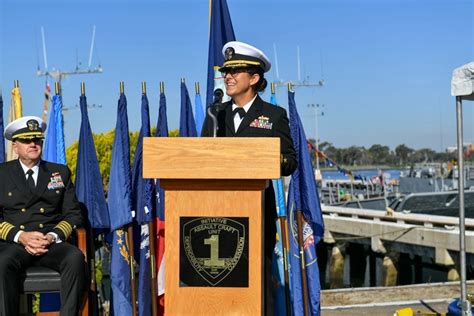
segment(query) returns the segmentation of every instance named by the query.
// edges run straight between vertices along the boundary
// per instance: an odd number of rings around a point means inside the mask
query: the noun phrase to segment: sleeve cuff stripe
[[[60,229],[66,237],[69,237],[72,233],[72,227],[69,223],[65,221],[61,221],[57,226],[56,224],[56,228]]]
[[[12,224],[5,222],[1,223],[0,224],[0,239],[5,240],[6,240],[9,233],[14,227]]]

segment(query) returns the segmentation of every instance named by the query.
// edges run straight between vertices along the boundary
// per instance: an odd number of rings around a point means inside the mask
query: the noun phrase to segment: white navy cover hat
[[[44,139],[44,132],[46,128],[46,125],[41,118],[34,116],[24,116],[8,124],[4,132],[4,136],[7,140],[14,141],[17,139],[33,139],[37,138]]]
[[[223,65],[219,70],[223,71],[228,68],[255,67],[261,68],[265,72],[269,71],[271,67],[271,63],[267,57],[262,51],[257,48],[245,43],[237,41],[232,41],[225,44],[222,50],[224,57],[225,61]]]

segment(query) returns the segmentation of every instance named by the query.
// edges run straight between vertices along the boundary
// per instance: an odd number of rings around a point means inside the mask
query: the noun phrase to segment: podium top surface
[[[280,138],[239,137],[215,138],[204,137],[200,138],[188,137],[145,137],[143,144],[143,178],[174,179],[276,179],[280,177]]]

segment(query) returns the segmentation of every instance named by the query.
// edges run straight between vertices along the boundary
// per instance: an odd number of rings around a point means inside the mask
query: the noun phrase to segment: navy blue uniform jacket
[[[0,240],[12,242],[14,237],[19,230],[28,231],[39,231],[43,233],[53,232],[57,234],[62,241],[68,239],[74,229],[82,224],[82,217],[79,204],[76,197],[74,186],[71,180],[71,173],[68,167],[64,165],[41,161],[39,167],[37,183],[34,193],[29,190],[24,172],[18,160],[13,160],[0,165]]]
[[[223,109],[217,113],[218,126],[217,137],[280,137],[281,163],[281,176],[289,176],[297,167],[297,160],[290,132],[288,118],[285,109],[263,101],[258,95],[255,100],[244,117],[236,133],[235,131],[232,110],[232,102],[225,103]],[[276,217],[276,211],[275,194],[271,182],[269,186],[265,191],[265,255],[270,258],[274,248],[276,229],[275,223]],[[208,137],[213,135],[213,123],[211,118],[207,115],[203,125],[202,134],[203,137]],[[265,124],[257,124],[262,121]]]

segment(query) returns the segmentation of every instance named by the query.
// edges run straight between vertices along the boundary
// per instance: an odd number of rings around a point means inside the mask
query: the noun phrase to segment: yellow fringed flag
[[[11,94],[11,102],[9,114],[9,123],[23,116],[22,113],[22,103],[20,91],[19,87],[16,87],[12,89]],[[9,161],[17,158],[16,154],[13,151],[11,142],[8,142],[7,147],[7,161]]]

